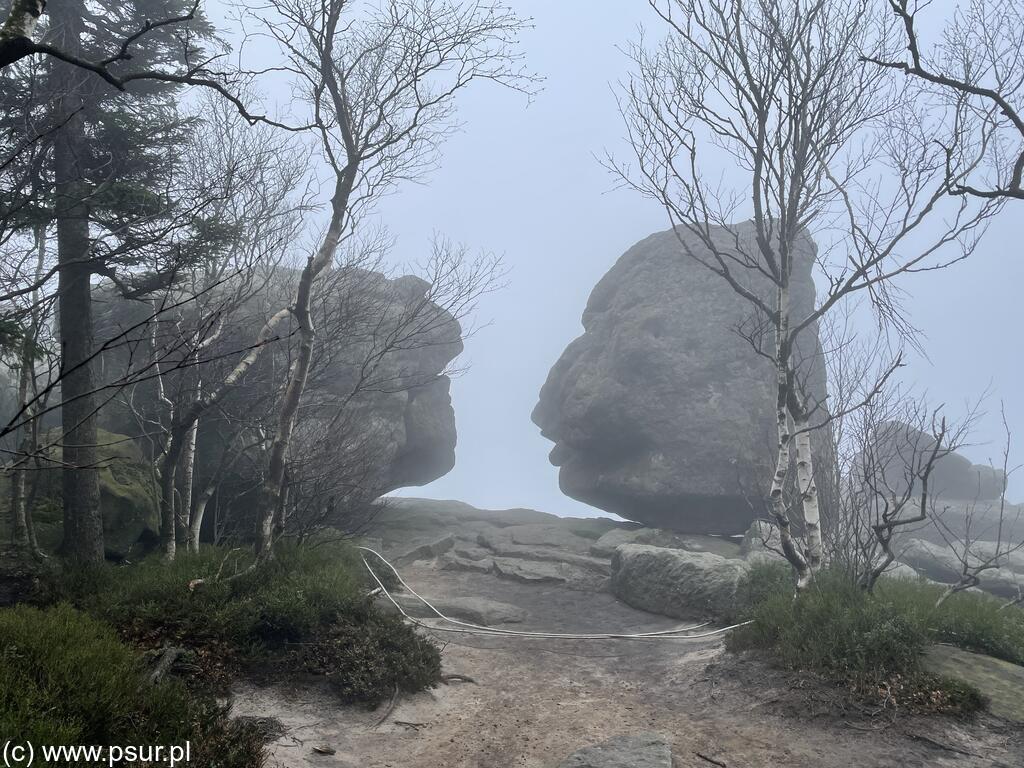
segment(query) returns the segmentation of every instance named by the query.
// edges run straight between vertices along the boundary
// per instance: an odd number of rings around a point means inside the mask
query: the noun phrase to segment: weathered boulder
[[[28,553],[15,550],[7,545],[0,549],[0,608],[9,607],[30,599],[38,586],[39,579],[43,571],[43,567],[32,559]]]
[[[450,471],[455,461],[456,432],[447,366],[463,350],[461,325],[449,312],[429,300],[429,283],[411,275],[393,278],[371,270],[348,268],[329,272],[319,283],[314,322],[320,333],[316,357],[303,398],[302,422],[296,428],[290,453],[294,460],[289,474],[295,485],[332,482],[334,487],[350,489],[336,507],[350,506],[401,487],[427,484]],[[297,271],[282,268],[270,279],[260,281],[233,314],[206,354],[217,363],[205,367],[205,377],[224,376],[243,350],[248,350],[266,319],[292,301]],[[222,402],[227,421],[255,407],[272,409],[294,352],[292,336],[285,333],[286,340],[268,345],[237,387]],[[152,311],[147,303],[125,301],[105,283],[97,287],[97,340],[126,335],[126,342],[144,342],[136,328]],[[155,419],[162,407],[154,380],[132,388],[132,407],[117,400],[101,413],[104,428],[127,434],[137,434],[139,418]],[[218,465],[226,429],[218,414],[208,413],[200,422],[195,481],[201,486]],[[188,312],[215,315],[237,287],[231,280],[181,309],[184,325],[196,321]],[[121,343],[104,355],[101,368],[116,377],[129,366],[133,343]],[[252,486],[252,478],[229,476],[220,482],[242,512],[253,504],[241,489]],[[164,388],[173,394],[179,386],[191,386],[189,365],[177,368],[165,361]],[[244,462],[238,462],[232,473],[243,472]]]
[[[896,553],[900,561],[931,580],[942,583],[952,583],[959,579],[961,572],[961,564],[955,553],[947,547],[923,540],[914,538],[902,541]]]
[[[635,527],[614,529],[601,536],[590,548],[590,554],[599,557],[612,557],[616,549],[622,544],[631,543],[698,552],[709,552],[727,557],[736,557],[741,554],[739,545],[731,539],[711,536],[682,534],[677,532],[653,528]]]
[[[957,552],[947,546],[916,538],[901,541],[898,551],[900,561],[927,579],[943,584],[953,584],[960,580],[963,569],[962,561]],[[1016,569],[1020,560],[1008,558],[998,564],[1002,567],[989,568],[979,573],[979,589],[999,597],[1012,598],[1017,597],[1019,588],[1024,588],[1024,573]],[[971,552],[985,557],[985,552],[991,553],[995,545],[990,542],[972,542]],[[982,563],[976,556],[968,559],[969,564],[976,566]]]
[[[981,502],[998,500],[1007,484],[1004,470],[987,465],[976,465],[960,454],[952,452],[937,459],[929,476],[929,493],[935,498]],[[896,421],[888,421],[880,424],[873,431],[874,448],[871,463],[878,468],[879,479],[897,496],[907,490],[907,464],[914,457],[925,457],[935,448],[935,441],[931,436],[909,425]],[[916,484],[914,493],[920,488]]]
[[[600,744],[586,747],[575,752],[565,760],[559,764],[558,768],[672,768],[673,763],[671,746],[659,734],[649,733],[617,736]]]
[[[103,522],[105,550],[108,558],[119,560],[144,554],[158,541],[160,518],[152,463],[146,461],[139,446],[129,437],[100,430],[98,453],[100,492],[100,503]],[[55,546],[61,540],[59,515],[53,515],[61,506],[61,468],[56,464],[41,471],[39,491],[40,501],[36,508],[37,527],[42,527],[46,538]]]
[[[617,549],[612,560],[611,592],[618,598],[633,607],[659,614],[684,619],[721,615],[732,608],[739,580],[747,571],[749,566],[742,560],[727,558],[707,552],[693,552],[635,544],[624,544]]]
[[[583,316],[584,334],[571,343],[550,372],[531,418],[555,444],[549,459],[560,468],[560,486],[568,496],[646,525],[693,533],[741,534],[763,509],[775,443],[775,381],[771,363],[754,352],[734,329],[751,321],[751,307],[720,278],[684,252],[675,232],[667,231],[650,236],[628,250],[594,288]],[[813,308],[815,292],[811,271],[816,248],[808,236],[799,240],[791,293],[795,316],[803,316]],[[824,399],[825,382],[815,328],[803,333],[798,356],[805,361],[811,395],[818,400]],[[713,226],[716,244],[729,251],[732,234]],[[747,286],[765,297],[772,294],[765,280]],[[754,234],[750,223],[734,227],[747,241]],[[693,252],[705,252],[694,236],[684,234]]]

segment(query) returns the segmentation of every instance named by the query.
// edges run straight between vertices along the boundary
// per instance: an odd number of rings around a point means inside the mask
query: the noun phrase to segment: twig
[[[170,670],[175,662],[184,652],[183,648],[175,647],[166,647],[162,652],[160,657],[155,667],[150,676],[150,682],[154,684],[160,681]]]
[[[981,755],[950,745],[940,742],[922,734],[911,732],[907,734],[913,739],[921,741],[940,749],[966,756],[978,757],[982,757]]]
[[[459,674],[452,674],[448,675],[441,675],[440,680],[443,684],[447,685],[453,682],[464,682],[473,684],[477,684],[476,680],[468,676]]]
[[[395,709],[399,695],[399,689],[397,683],[394,688],[394,692],[390,702],[382,716],[374,723],[373,728],[377,728],[385,722]]]
[[[710,757],[699,752],[693,753],[698,757],[707,762],[720,767],[721,768],[727,768],[727,764],[716,759]]]
[[[427,726],[427,723],[419,723],[406,721],[396,720],[395,719],[394,724],[401,726],[408,727],[418,731],[419,729]]]

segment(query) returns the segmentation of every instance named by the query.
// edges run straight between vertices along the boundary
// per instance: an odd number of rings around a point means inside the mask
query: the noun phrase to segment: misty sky
[[[423,488],[407,489],[404,494],[456,499],[489,508],[524,506],[564,515],[592,515],[600,512],[562,495],[547,456],[551,446],[529,419],[542,383],[567,344],[581,332],[580,316],[592,287],[631,244],[669,225],[663,209],[626,191],[613,191],[614,179],[598,163],[605,151],[625,153],[612,84],[627,72],[628,62],[618,48],[634,37],[641,22],[660,37],[661,30],[644,0],[509,0],[518,13],[534,18],[535,28],[522,38],[529,67],[546,78],[543,90],[528,107],[522,95],[487,86],[469,89],[459,101],[464,130],[445,145],[443,164],[423,186],[407,186],[379,206],[380,219],[398,239],[395,263],[414,263],[427,253],[432,233],[441,233],[470,247],[503,254],[509,286],[482,299],[477,321],[488,324],[469,340],[461,364],[470,367],[451,387],[458,426],[457,466],[449,475]],[[946,403],[954,417],[966,402],[988,390],[987,411],[966,454],[976,462],[999,458],[1001,451],[1000,399],[1004,400],[1011,427],[1017,434],[1017,460],[1024,460],[1024,398],[1021,392],[1020,290],[1024,287],[1024,263],[1019,255],[1024,232],[1024,203],[1010,203],[973,259],[944,272],[916,276],[909,306],[914,323],[928,334],[923,343],[930,359],[910,359],[904,379],[924,385],[934,403]],[[1018,476],[1012,497],[1024,486]]]

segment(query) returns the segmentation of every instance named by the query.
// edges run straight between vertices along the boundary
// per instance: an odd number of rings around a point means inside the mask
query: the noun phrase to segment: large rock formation
[[[720,278],[684,252],[675,232],[667,231],[650,236],[628,250],[594,288],[583,316],[584,334],[572,342],[550,372],[532,417],[544,436],[556,443],[550,458],[560,469],[560,486],[568,496],[646,525],[693,533],[742,534],[761,510],[772,472],[775,432],[775,384],[771,362],[756,354],[735,329],[751,321],[751,306]],[[793,316],[802,317],[813,308],[815,294],[811,271],[816,248],[808,236],[798,243],[792,289]],[[825,386],[815,329],[807,329],[801,348],[814,398],[823,399]],[[714,238],[727,250],[732,234],[717,228]],[[766,280],[749,287],[764,296],[772,295]],[[752,236],[751,225],[734,227],[745,239]],[[702,249],[696,238],[687,235],[694,253]]]
[[[411,275],[393,279],[374,271],[350,268],[333,272],[321,279],[314,308],[317,347],[291,452],[299,471],[307,470],[310,477],[323,478],[332,473],[335,486],[358,487],[363,496],[376,496],[398,488],[426,484],[449,472],[455,463],[456,430],[446,367],[462,351],[461,326],[448,312],[429,301],[429,284]],[[270,345],[225,403],[222,420],[219,413],[206,413],[200,426],[197,467],[199,485],[218,465],[224,434],[231,431],[231,421],[262,421],[264,430],[272,433],[275,423],[275,401],[294,352],[294,341],[284,340]],[[249,349],[265,319],[290,302],[297,273],[282,268],[273,276],[253,288],[241,306],[233,311],[215,345],[203,353],[214,362],[202,369],[208,381],[222,377],[238,358],[239,350]],[[139,434],[140,417],[152,419],[161,409],[154,381],[147,379],[131,390],[131,403],[116,401],[101,414],[105,427],[126,434]],[[98,338],[113,337],[132,328],[153,311],[148,303],[126,302],[101,285],[98,291]],[[237,286],[229,281],[179,311],[211,313],[229,300]],[[121,344],[103,360],[107,370],[117,372],[126,369],[132,344]],[[165,388],[172,393],[190,369],[175,370],[173,355],[165,363]],[[171,313],[163,318],[169,323],[176,317]]]
[[[884,483],[896,496],[906,491],[908,471],[919,464],[923,467],[926,459],[936,447],[934,438],[912,426],[896,421],[889,421],[878,425],[874,432],[874,450],[872,458]],[[943,455],[937,459],[929,476],[929,493],[937,498],[983,502],[998,500],[1006,486],[1006,478],[1003,470],[987,465],[976,465],[956,452]]]

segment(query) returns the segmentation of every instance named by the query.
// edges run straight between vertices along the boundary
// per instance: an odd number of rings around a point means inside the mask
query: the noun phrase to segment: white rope
[[[417,593],[402,577],[396,568],[378,552],[366,547],[357,547],[362,551],[371,553],[387,566],[406,590],[443,621],[456,625],[456,627],[444,627],[426,623],[409,615],[395,599],[368,563],[365,557],[361,556],[362,562],[378,585],[379,591],[383,593],[405,619],[418,626],[434,631],[495,636],[509,636],[546,639],[592,640],[624,639],[635,640],[688,640],[708,638],[751,623],[749,621],[693,635],[693,631],[708,626],[710,622],[689,626],[682,626],[666,630],[644,633],[608,633],[584,634],[533,632],[493,628],[453,619],[447,616],[425,598]]]

